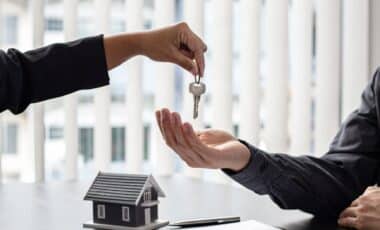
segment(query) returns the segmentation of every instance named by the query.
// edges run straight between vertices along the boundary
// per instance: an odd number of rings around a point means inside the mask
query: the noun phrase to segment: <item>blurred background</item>
[[[111,83],[109,87],[77,93],[31,106],[22,114],[15,116],[6,111],[0,115],[0,180],[4,182],[14,181],[35,182],[92,178],[98,170],[123,172],[148,173],[165,176],[178,174],[225,183],[229,181],[218,171],[190,169],[177,158],[164,144],[157,130],[154,114],[155,109],[167,107],[182,114],[184,120],[192,122],[198,129],[211,127],[228,131],[235,135],[271,152],[285,152],[293,155],[308,154],[320,157],[328,150],[328,146],[344,118],[359,105],[361,92],[367,84],[380,62],[380,14],[380,1],[373,0],[156,0],[0,0],[0,44],[2,49],[15,48],[25,51],[48,44],[101,34],[107,35],[156,28],[182,21],[187,22],[193,30],[203,38],[208,46],[205,79],[208,90],[202,101],[199,120],[192,121],[193,98],[188,91],[188,85],[193,79],[188,73],[170,64],[154,63],[149,59],[138,57],[110,72]]]

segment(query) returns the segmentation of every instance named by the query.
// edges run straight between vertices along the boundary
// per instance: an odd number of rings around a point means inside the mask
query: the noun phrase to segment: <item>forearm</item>
[[[133,57],[137,55],[143,54],[144,33],[142,32],[140,33],[122,34],[113,36],[105,37],[104,40],[104,46],[105,54],[107,65],[108,70],[112,69],[123,63]]]
[[[244,169],[237,173],[226,171],[231,177],[249,189],[261,194],[268,194],[280,207],[288,209],[300,209],[318,216],[335,217],[353,200],[364,191],[367,186],[374,183],[377,166],[376,162],[367,157],[347,154],[330,154],[320,158],[309,157],[305,156],[301,157],[293,157],[283,154],[268,154],[252,146],[249,145],[252,155],[249,163]]]
[[[103,36],[96,36],[67,43],[55,44],[24,53],[14,49],[10,49],[7,53],[0,51],[0,112],[4,110],[8,109],[14,113],[20,113],[31,103],[37,102],[65,95],[81,89],[89,89],[107,85],[109,81],[104,51]]]

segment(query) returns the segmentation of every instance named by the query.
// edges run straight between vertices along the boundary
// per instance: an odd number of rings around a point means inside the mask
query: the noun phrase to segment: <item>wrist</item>
[[[131,57],[139,55],[144,55],[145,50],[144,49],[145,45],[144,43],[145,37],[143,33],[142,32],[140,33],[132,33],[126,34],[125,33],[123,41],[124,39],[123,45],[124,43],[124,53],[126,53],[128,57],[127,58],[129,59]]]
[[[234,159],[230,162],[232,163],[228,168],[236,172],[240,171],[246,167],[250,160],[251,156],[250,149],[249,151],[248,147],[243,144],[239,141],[236,141],[236,143],[234,149],[233,157]]]
[[[141,55],[149,57],[150,45],[154,42],[156,42],[150,39],[150,32],[138,32],[140,33],[135,33],[132,35],[134,39],[134,44],[133,44],[136,50],[136,55]]]

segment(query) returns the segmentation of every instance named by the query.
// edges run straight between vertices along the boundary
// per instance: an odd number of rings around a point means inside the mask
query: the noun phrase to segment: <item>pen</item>
[[[240,222],[240,217],[218,217],[214,218],[207,218],[199,219],[183,220],[179,221],[169,224],[170,226],[181,227],[191,227],[209,225],[214,225],[231,223]]]

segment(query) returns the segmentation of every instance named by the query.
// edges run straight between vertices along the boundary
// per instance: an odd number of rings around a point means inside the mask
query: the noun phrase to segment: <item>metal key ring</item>
[[[199,84],[200,82],[200,75],[195,75],[194,78],[195,83]]]

